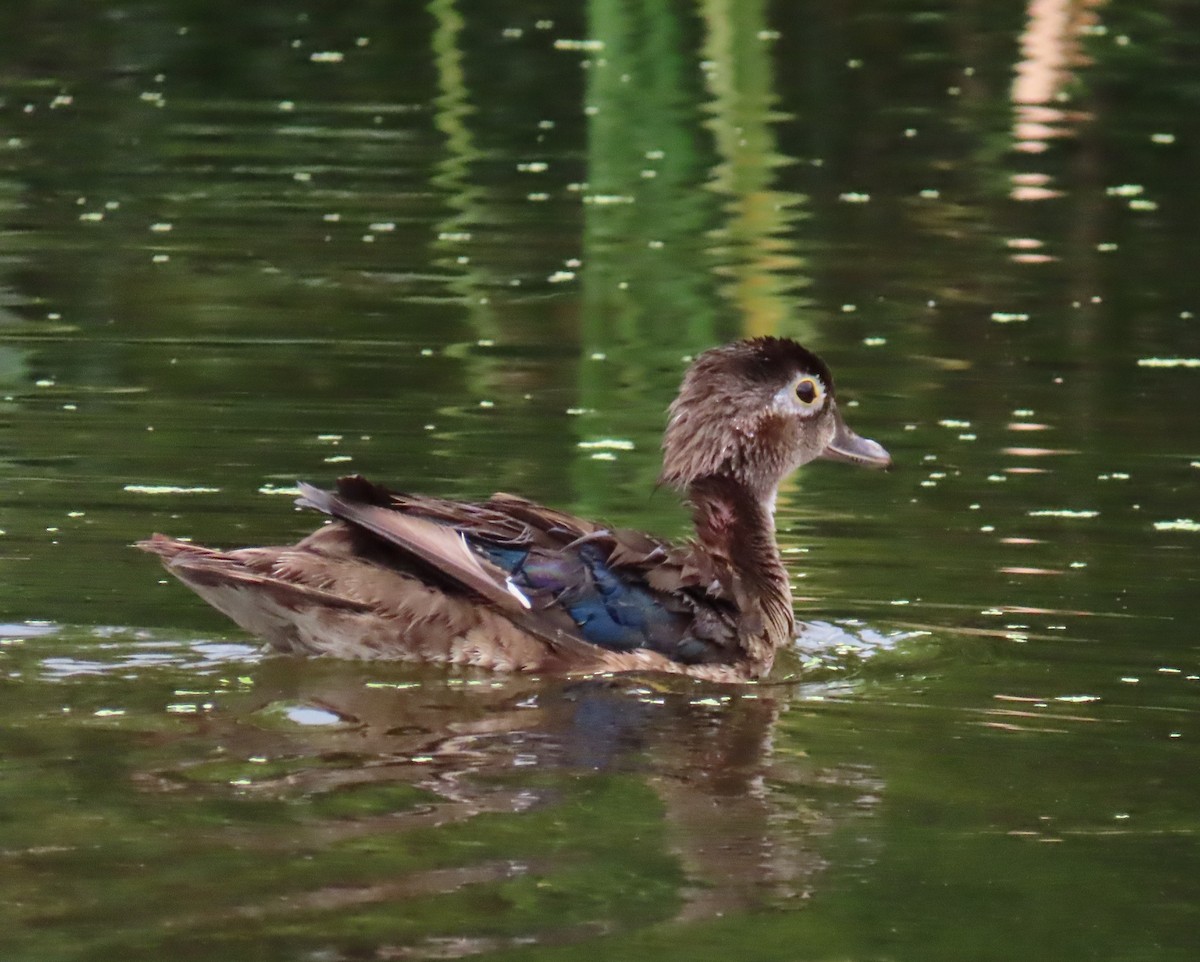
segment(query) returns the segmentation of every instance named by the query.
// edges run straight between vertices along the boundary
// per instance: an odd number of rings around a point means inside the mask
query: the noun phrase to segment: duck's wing
[[[557,629],[545,618],[533,619],[527,610],[506,611],[446,582],[439,586],[394,550],[389,557],[386,543],[350,524],[327,525],[295,545],[220,551],[157,535],[137,545],[161,558],[168,571],[248,632],[283,652],[357,659],[387,659],[468,665],[501,670],[544,671],[594,670],[597,666],[596,649],[571,632]]]
[[[465,533],[450,525],[433,521],[416,513],[407,513],[388,502],[382,490],[360,478],[344,479],[337,492],[329,492],[301,482],[297,505],[314,509],[346,522],[400,549],[435,574],[473,592],[503,611],[514,613],[531,608],[531,603],[513,583],[507,573],[471,549]]]
[[[403,564],[416,564],[422,575],[451,590],[469,592],[495,606],[523,629],[570,636],[610,652],[652,651],[685,665],[731,662],[737,655],[737,613],[724,564],[686,545],[673,545],[637,531],[613,529],[511,495],[499,494],[480,504],[392,493],[359,477],[341,478],[335,493],[304,486],[298,503],[335,517],[400,551]]]

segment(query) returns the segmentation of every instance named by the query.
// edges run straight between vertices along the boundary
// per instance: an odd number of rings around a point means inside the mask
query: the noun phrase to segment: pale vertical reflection
[[[725,225],[716,233],[718,271],[728,278],[721,292],[737,305],[747,335],[786,332],[806,337],[810,332],[794,314],[794,292],[810,283],[803,273],[807,262],[794,248],[794,228],[807,197],[774,189],[777,169],[794,162],[777,151],[772,124],[782,117],[773,111],[777,103],[771,68],[772,45],[778,37],[768,29],[765,0],[701,0],[700,9],[706,28],[703,50],[706,85],[712,98],[705,108],[720,160],[713,170],[708,186],[724,198]]]
[[[1039,154],[1048,150],[1050,141],[1074,135],[1076,127],[1089,117],[1085,112],[1060,107],[1060,98],[1078,70],[1089,63],[1079,39],[1097,20],[1095,10],[1104,0],[1030,0],[1027,11],[1027,24],[1021,36],[1021,59],[1017,63],[1011,98],[1015,107],[1014,148],[1024,153]],[[1057,196],[1059,192],[1050,186],[1051,178],[1046,174],[1025,172],[1014,176],[1011,194],[1017,200],[1039,200]]]
[[[583,195],[582,346],[578,406],[585,412],[575,421],[581,444],[607,438],[633,446],[628,450],[581,450],[575,471],[582,510],[605,516],[617,492],[636,492],[637,503],[647,504],[647,524],[672,500],[668,494],[649,506],[645,494],[653,489],[660,466],[661,417],[646,418],[646,411],[665,411],[682,372],[681,358],[737,335],[738,323],[722,307],[709,266],[707,234],[721,221],[717,197],[702,188],[715,159],[699,118],[704,93],[697,79],[696,22],[686,4],[647,0],[588,0],[587,50],[578,55],[584,72],[587,127],[587,184]]]
[[[713,158],[697,122],[699,91],[695,81],[695,52],[689,45],[686,17],[679,7],[652,0],[593,0],[588,5],[589,39],[599,47],[586,61],[586,110],[588,117],[588,191],[584,198],[585,264],[585,339],[609,351],[615,338],[641,348],[636,357],[644,359],[645,347],[662,346],[674,354],[701,349],[718,337],[719,319],[703,269],[701,240],[716,221],[716,201],[699,189]]]
[[[0,181],[0,214],[4,215],[0,220],[0,268],[4,269],[0,277],[0,332],[24,327],[24,320],[13,308],[24,306],[28,299],[21,295],[9,282],[12,278],[12,267],[25,262],[12,247],[11,238],[22,236],[19,232],[11,232],[10,213],[15,214],[23,208],[20,189],[16,180],[6,178]],[[0,350],[0,386],[5,388],[23,383],[27,380],[28,351],[12,345],[1,345]]]
[[[480,156],[467,121],[476,111],[470,100],[466,79],[462,47],[463,19],[456,7],[456,0],[431,0],[428,7],[435,24],[432,36],[433,62],[437,76],[438,93],[433,102],[433,123],[444,138],[443,152],[437,161],[431,181],[443,194],[449,210],[447,216],[438,221],[434,248],[440,253],[435,263],[449,273],[448,287],[466,306],[475,332],[482,338],[495,337],[494,322],[485,297],[481,297],[475,268],[464,268],[459,259],[467,256],[474,226],[488,222],[482,188],[470,181],[471,166]]]

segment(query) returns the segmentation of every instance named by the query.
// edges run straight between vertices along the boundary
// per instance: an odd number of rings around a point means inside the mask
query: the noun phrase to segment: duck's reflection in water
[[[404,810],[321,820],[305,827],[308,845],[356,836],[444,828],[490,813],[519,814],[554,804],[565,783],[595,775],[632,777],[651,787],[661,804],[662,832],[682,871],[676,919],[697,919],[807,897],[825,863],[818,853],[821,838],[843,821],[869,813],[881,790],[869,769],[814,764],[799,747],[777,751],[773,742],[780,715],[796,702],[794,688],[702,686],[688,680],[622,676],[581,680],[540,680],[489,675],[448,677],[439,671],[389,669],[376,664],[302,662],[268,658],[256,668],[254,692],[229,701],[205,723],[227,759],[292,760],[296,763],[241,784],[239,791],[262,797],[314,796],[393,784],[419,788],[431,802]],[[413,893],[435,894],[512,872],[507,863],[412,873],[394,884],[360,891],[365,902]],[[595,817],[609,822],[603,837],[621,837],[612,827],[629,813],[604,809]],[[178,772],[161,773],[150,781],[178,783]],[[327,893],[343,907],[347,892]]]

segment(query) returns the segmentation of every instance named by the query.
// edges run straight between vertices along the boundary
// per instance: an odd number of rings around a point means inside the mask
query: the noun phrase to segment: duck
[[[668,411],[659,484],[680,491],[691,510],[695,536],[681,543],[592,521],[505,492],[474,502],[395,492],[359,476],[342,477],[331,491],[301,483],[296,504],[328,516],[322,526],[293,545],[220,550],[156,533],[136,546],[159,557],[168,572],[273,651],[292,654],[435,663],[532,674],[673,673],[725,684],[761,681],[771,670],[777,653],[794,639],[795,617],[789,578],[775,538],[775,504],[781,482],[799,467],[821,458],[879,470],[893,465],[885,447],[850,430],[839,409],[831,370],[819,356],[792,339],[762,335],[711,348],[694,358]]]

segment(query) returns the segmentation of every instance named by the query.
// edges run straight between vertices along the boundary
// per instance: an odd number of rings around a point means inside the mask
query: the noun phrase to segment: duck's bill
[[[873,469],[886,469],[892,466],[892,458],[885,448],[876,441],[859,436],[845,424],[839,415],[835,435],[820,456],[825,459],[850,463]]]

